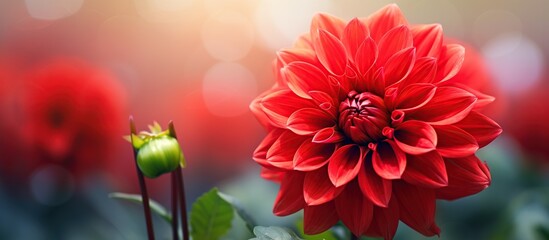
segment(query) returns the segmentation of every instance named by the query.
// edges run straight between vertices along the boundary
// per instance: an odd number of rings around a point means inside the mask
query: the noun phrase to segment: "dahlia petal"
[[[304,209],[304,233],[309,235],[313,235],[321,233],[327,230],[337,223],[339,220],[334,202],[331,201],[321,205],[311,206],[306,206]]]
[[[382,237],[386,240],[392,240],[396,232],[399,222],[399,206],[397,201],[394,197],[389,202],[388,207],[380,207],[374,206],[373,217],[376,221],[372,221],[369,228],[366,233],[369,236],[373,236]]]
[[[269,165],[288,170],[293,170],[293,162],[294,154],[304,141],[311,140],[303,136],[297,135],[290,131],[284,131],[280,136],[271,146],[267,152],[266,155],[267,162]]]
[[[436,149],[438,139],[437,138],[437,134],[434,128],[430,125],[424,122],[412,120],[406,121],[399,125],[395,130],[393,134],[395,143],[400,149],[406,153],[414,155],[422,154]]]
[[[491,182],[491,176],[488,168],[486,164],[480,161],[474,154],[468,157],[452,159],[450,158],[445,158],[446,169],[448,174],[448,186],[436,190],[436,194],[437,198],[448,200],[453,200],[475,194],[487,188]]]
[[[444,187],[448,185],[448,177],[444,161],[443,159],[437,151],[433,151],[420,155],[407,155],[407,166],[405,171],[402,177],[403,180],[409,183],[420,187],[431,188],[437,188]]]
[[[309,95],[309,91],[317,90],[325,92],[331,92],[331,87],[325,74],[319,69],[313,65],[308,63],[299,61],[295,61],[287,65],[282,71],[285,75],[286,79],[288,83],[288,87],[297,95],[303,98],[309,99],[313,98]]]
[[[299,135],[309,135],[314,134],[320,130],[328,127],[332,127],[336,124],[334,119],[325,112],[321,110],[314,108],[304,108],[294,112],[288,119],[287,124],[288,129]]]
[[[474,106],[473,110],[478,110],[482,109],[486,106],[491,103],[495,100],[495,97],[483,93],[466,85],[458,83],[451,83],[452,86],[455,86],[465,90],[471,93],[477,97],[477,101]]]
[[[315,104],[311,101],[300,97],[296,95],[291,90],[287,89],[278,89],[273,91],[263,97],[260,104],[266,116],[270,119],[272,124],[277,127],[282,128],[286,128],[287,121],[291,114],[298,110],[298,109],[315,107]]]
[[[400,26],[396,27],[387,32],[379,42],[378,48],[379,50],[379,56],[377,62],[378,66],[384,66],[387,60],[397,53],[405,49],[413,47],[413,39],[412,34],[409,29],[405,24]]]
[[[443,36],[442,26],[439,24],[428,24],[424,25],[417,25],[412,27],[411,30],[413,37],[414,45],[417,51],[417,56],[424,57],[438,57],[442,48]]]
[[[434,126],[438,138],[437,151],[444,157],[451,157],[455,158],[464,157],[474,154],[479,148],[478,144],[474,137],[467,132],[463,130],[458,127],[451,125],[444,126]]]
[[[346,189],[334,200],[337,213],[341,220],[355,236],[361,236],[367,231],[372,221],[373,213],[373,204],[369,199],[364,197],[355,180],[347,185]]]
[[[308,33],[304,34],[302,34],[302,35],[298,37],[298,39],[294,42],[293,47],[296,48],[313,49],[312,41],[311,39],[311,35]]]
[[[280,61],[282,67],[297,61],[309,63],[314,65],[318,63],[315,52],[311,49],[298,48],[295,48],[291,49],[287,49],[281,50],[277,52],[277,61]]]
[[[469,115],[461,121],[454,125],[458,127],[467,132],[473,136],[477,142],[480,148],[485,146],[494,140],[498,136],[502,133],[502,128],[493,120],[484,115],[479,113],[475,111],[471,111]]]
[[[368,36],[361,44],[358,48],[355,55],[354,61],[357,69],[359,73],[363,76],[371,69],[375,62],[377,58],[378,54],[378,50],[376,45],[373,39]]]
[[[322,29],[327,32],[338,38],[340,38],[345,27],[345,21],[335,16],[329,14],[323,13],[319,13],[314,16],[313,17],[310,28],[310,35],[313,39],[317,36],[318,30]]]
[[[327,93],[320,91],[312,90],[314,91],[309,91],[308,94],[319,108],[325,111],[331,115],[334,119],[336,117],[338,109],[338,107],[332,96]]]
[[[281,182],[280,189],[274,203],[273,213],[277,216],[286,216],[294,213],[302,209],[306,206],[303,195],[303,184],[305,173],[297,171],[289,171],[284,174]]]
[[[389,180],[396,179],[400,179],[401,176],[406,166],[406,156],[404,152],[396,145],[396,143],[390,140],[386,140],[379,143],[374,151],[373,155],[372,160],[373,167],[376,173],[381,177]]]
[[[285,174],[286,171],[280,171],[273,169],[265,167],[262,167],[260,171],[260,177],[274,182],[281,183],[282,179]]]
[[[345,146],[338,148],[332,155],[329,159],[328,168],[328,174],[331,181],[336,187],[339,187],[346,184],[352,180],[356,177],[362,165],[363,160],[363,156],[362,149],[357,145],[345,145]]]
[[[400,25],[408,25],[407,21],[400,9],[396,4],[390,4],[388,5],[369,16],[367,20],[366,19],[366,24],[370,30],[370,34],[375,41],[379,41],[388,31]]]
[[[455,76],[460,70],[464,60],[465,54],[465,48],[458,44],[449,44],[442,47],[438,63],[438,69],[437,73],[436,82],[443,82]]]
[[[433,84],[423,83],[417,83],[408,85],[400,90],[394,101],[394,108],[400,110],[404,112],[417,109],[424,106],[426,104],[433,98],[436,92],[436,88]]]
[[[385,86],[390,86],[403,80],[410,72],[414,64],[415,60],[415,50],[412,46],[412,48],[408,48],[403,50],[396,53],[391,57],[389,58],[385,64],[385,71],[386,77],[385,82]]]
[[[462,89],[454,87],[442,86],[444,87],[437,87],[435,94],[429,102],[422,107],[408,112],[407,113],[408,118],[424,121],[433,125],[443,125],[452,124],[460,121],[468,115],[474,106],[477,99],[472,93]]]
[[[267,92],[262,94],[256,98],[252,101],[249,107],[251,111],[259,122],[265,129],[269,129],[272,128],[269,117],[266,115],[262,108],[261,103],[262,99]]]
[[[336,143],[340,142],[344,140],[344,135],[333,127],[328,127],[330,128],[326,128],[322,129],[315,134],[313,138],[312,142],[317,143]]]
[[[382,207],[387,207],[391,198],[392,192],[392,185],[391,180],[387,180],[378,176],[375,172],[373,168],[370,164],[363,164],[363,167],[359,170],[361,170],[358,175],[358,182],[361,190],[364,196],[371,200],[375,205]],[[371,154],[367,154],[367,158],[371,158]]]
[[[345,186],[335,187],[330,180],[328,176],[328,167],[326,166],[317,170],[308,172],[306,174],[304,182],[303,190],[305,201],[308,206],[319,205],[331,201],[340,194],[343,190]]]
[[[293,158],[294,170],[303,171],[312,171],[317,169],[323,166],[327,163],[329,158],[335,150],[335,145],[331,144],[324,144],[305,141],[297,150]]]
[[[395,182],[394,185],[395,189],[394,193],[398,201],[400,219],[406,224],[415,230],[426,236],[432,236],[440,234],[440,230],[436,224],[435,219],[436,199],[434,190],[421,188],[402,182]]]
[[[342,42],[347,50],[347,54],[351,59],[348,60],[354,61],[352,57],[356,56],[357,50],[368,36],[369,36],[369,32],[367,28],[358,18],[354,18],[348,23],[343,31]]]
[[[343,75],[345,73],[347,64],[347,57],[345,48],[343,44],[337,37],[330,33],[322,29],[319,28],[318,37],[313,39],[313,42],[318,59],[327,70],[332,74],[339,76]]]
[[[412,70],[405,80],[402,81],[400,85],[404,86],[415,83],[432,83],[435,78],[437,71],[437,59],[429,57],[423,57],[417,59]]]
[[[277,139],[279,139],[281,135],[285,130],[277,128],[269,132],[259,145],[255,150],[253,154],[253,158],[255,161],[263,166],[270,166],[270,165],[267,161],[267,153],[268,151]]]
[[[384,67],[380,67],[375,71],[376,72],[372,71],[369,72],[362,83],[358,85],[356,90],[362,92],[369,92],[375,94],[379,96],[383,96],[385,92],[385,72]]]

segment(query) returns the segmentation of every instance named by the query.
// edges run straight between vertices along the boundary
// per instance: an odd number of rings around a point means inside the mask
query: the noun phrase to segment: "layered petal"
[[[320,205],[310,206],[306,206],[304,209],[304,233],[309,235],[313,235],[321,233],[329,229],[339,221],[339,217],[337,213],[334,201],[331,201]]]
[[[408,48],[394,54],[391,58],[389,58],[385,64],[385,74],[386,72],[385,86],[391,86],[399,82],[405,78],[410,72],[414,64],[415,60],[415,48]]]
[[[437,198],[448,200],[453,200],[475,194],[483,190],[489,186],[491,182],[491,175],[486,164],[480,161],[475,155],[462,158],[445,158],[445,164],[448,175],[448,186],[436,190],[436,194]]]
[[[335,149],[335,145],[331,144],[327,144],[317,143],[309,141],[305,141],[297,150],[294,156],[293,160],[294,170],[303,171],[312,171],[317,169],[327,164],[330,157],[333,153]]]
[[[355,236],[362,236],[368,229],[373,217],[373,203],[363,196],[357,182],[353,181],[347,185],[345,190],[335,199],[335,204],[338,216],[341,220]]]
[[[310,28],[310,34],[313,38],[317,37],[316,35],[319,30],[323,30],[333,35],[338,38],[340,38],[345,27],[345,22],[341,19],[332,15],[324,13],[318,13],[313,17]]]
[[[379,42],[378,46],[379,50],[379,56],[377,62],[378,66],[382,66],[386,64],[387,61],[397,53],[409,48],[413,48],[413,40],[412,35],[409,29],[406,25],[400,25],[386,32]]]
[[[396,232],[399,222],[399,206],[397,201],[395,198],[391,198],[387,207],[380,207],[374,206],[374,219],[371,223],[369,228],[366,233],[367,235],[371,236],[382,237],[386,240],[392,240]]]
[[[347,62],[348,61],[345,48],[342,43],[337,37],[323,29],[318,29],[318,37],[313,39],[313,43],[318,59],[321,63],[330,73],[335,75],[340,76],[344,74],[346,70]]]
[[[288,119],[287,124],[287,128],[297,134],[302,135],[311,135],[323,129],[335,126],[336,124],[335,120],[324,111],[314,108],[304,108],[294,112]]]
[[[376,147],[373,154],[372,161],[373,167],[376,173],[381,177],[385,179],[400,179],[401,176],[406,166],[406,156],[404,152],[396,145],[396,143],[390,140],[386,140],[379,143]]]
[[[282,129],[272,129],[274,130],[270,131],[255,150],[253,154],[253,159],[258,163],[264,166],[270,166],[270,165],[267,161],[267,153],[276,140],[278,140],[281,135],[281,134],[286,131]]]
[[[437,151],[444,157],[451,157],[455,158],[460,157],[465,157],[474,154],[479,148],[477,142],[473,136],[458,127],[451,125],[445,126],[434,126],[437,136],[439,140],[437,146]]]
[[[397,127],[394,132],[394,140],[397,146],[405,152],[409,154],[416,155],[426,153],[435,149],[437,145],[438,140],[437,133],[433,127],[429,124],[419,121],[412,120],[404,122]]]
[[[406,224],[415,230],[426,236],[432,236],[440,234],[440,230],[435,222],[435,213],[436,205],[435,190],[424,189],[402,182],[396,182],[394,185],[394,192],[399,205],[399,215],[401,220]]]
[[[302,191],[305,173],[297,171],[290,171],[285,173],[282,179],[280,189],[274,203],[273,213],[278,216],[286,216],[294,213],[306,207]]]
[[[264,113],[271,121],[274,126],[281,128],[286,128],[286,124],[291,114],[300,109],[305,108],[312,108],[316,107],[312,101],[302,98],[294,94],[291,90],[287,89],[276,89],[267,94],[263,97],[260,104]]]
[[[422,58],[417,58],[412,69],[408,76],[402,81],[398,84],[402,87],[412,84],[417,83],[432,83],[435,78],[437,70],[437,59],[430,57],[420,57]],[[416,56],[417,57],[417,53]]]
[[[394,100],[394,108],[404,112],[408,112],[422,107],[430,101],[434,97],[436,92],[436,88],[433,84],[423,83],[416,83],[408,85],[400,90]]]
[[[388,31],[398,26],[403,25],[407,25],[407,21],[400,9],[396,4],[390,4],[370,15],[366,21],[366,24],[370,30],[370,34],[375,41],[379,41]]]
[[[378,56],[378,50],[376,44],[372,38],[367,37],[361,44],[357,50],[355,57],[355,64],[357,69],[361,76],[365,76],[370,70],[376,61]]]
[[[417,51],[417,56],[422,57],[439,57],[442,46],[443,40],[443,35],[442,26],[439,24],[426,24],[424,25],[417,25],[412,27],[411,30],[413,37],[414,46]]]
[[[502,133],[502,129],[496,122],[482,114],[475,111],[472,111],[468,116],[461,121],[454,125],[465,131],[475,138],[477,142],[479,147],[483,147],[491,142],[498,136]]]
[[[459,88],[453,87],[446,86],[442,87],[437,87],[435,94],[429,102],[422,107],[406,113],[408,118],[423,121],[435,125],[443,125],[452,124],[460,121],[468,115],[474,106],[477,99],[474,95],[469,92]]]
[[[436,78],[435,82],[443,82],[450,79],[456,75],[459,71],[464,61],[465,53],[465,48],[458,44],[449,44],[442,47],[440,55],[438,59],[438,65],[437,69],[438,69]]]
[[[335,151],[328,161],[329,161],[328,168],[328,174],[330,179],[334,186],[338,187],[344,185],[354,179],[357,175],[362,165],[364,156],[362,150],[358,145],[350,144],[339,148]]]
[[[391,180],[384,179],[376,174],[371,164],[367,164],[371,161],[371,152],[366,156],[367,163],[363,164],[363,165],[358,174],[358,180],[359,186],[364,196],[371,200],[375,205],[382,207],[387,207],[391,198],[392,192],[392,185]]]
[[[336,197],[343,191],[345,186],[335,187],[330,180],[328,173],[328,167],[326,166],[317,170],[308,172],[306,174],[304,182],[303,191],[305,200],[308,206],[319,205],[331,201]]]
[[[310,138],[305,137],[301,136],[295,134],[290,131],[284,131],[279,137],[271,146],[267,152],[266,155],[267,164],[275,167],[284,169],[289,170],[293,170],[293,162],[294,154],[304,141],[310,141]]]
[[[407,155],[407,166],[405,171],[402,177],[403,180],[409,183],[420,187],[431,188],[437,188],[444,187],[448,185],[448,177],[444,161],[443,159],[437,151],[432,151],[427,153],[419,155]]]
[[[354,57],[357,53],[357,51],[362,44],[369,35],[369,31],[365,25],[357,18],[354,18],[348,23],[343,31],[342,39],[342,43],[344,44],[346,51],[347,49],[347,55],[351,58],[348,60],[354,61]]]
[[[332,88],[325,74],[319,69],[315,66],[309,63],[298,61],[289,64],[282,70],[288,83],[288,87],[297,95],[303,98],[312,99],[308,92],[315,90],[330,93],[332,92]]]
[[[312,141],[316,143],[336,143],[340,142],[344,140],[344,135],[340,132],[334,127],[330,127],[322,129],[315,134]]]

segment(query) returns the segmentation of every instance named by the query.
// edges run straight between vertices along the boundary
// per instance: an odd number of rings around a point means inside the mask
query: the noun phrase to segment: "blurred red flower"
[[[456,84],[449,81],[460,72],[464,60],[465,49],[461,45],[444,43],[441,25],[409,25],[398,7],[393,4],[382,9],[365,19],[356,18],[347,23],[340,19],[326,14],[318,14],[313,18],[310,33],[301,37],[291,49],[279,51],[274,67],[277,82],[274,87],[261,95],[252,102],[251,109],[269,132],[254,153],[254,160],[263,166],[262,177],[282,183],[275,202],[274,213],[282,217],[304,208],[304,229],[307,234],[315,234],[326,230],[340,220],[356,235],[378,236],[392,240],[400,220],[424,235],[432,236],[440,232],[434,220],[436,198],[451,200],[474,194],[486,188],[491,180],[488,167],[475,156],[475,151],[489,143],[501,133],[499,125],[478,111],[495,99],[462,84]]]
[[[22,110],[24,117],[23,124],[25,144],[31,152],[31,157],[39,165],[43,163],[57,163],[66,167],[77,176],[89,173],[100,168],[108,161],[113,160],[117,142],[121,141],[125,119],[125,96],[122,88],[111,75],[80,60],[68,58],[62,58],[48,61],[25,74],[27,88],[23,90]]]

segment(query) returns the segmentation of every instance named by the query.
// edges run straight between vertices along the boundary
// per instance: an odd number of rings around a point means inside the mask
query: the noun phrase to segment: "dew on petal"
[[[233,11],[224,11],[213,15],[204,23],[201,33],[203,45],[211,56],[219,60],[226,61],[233,61],[238,60],[246,56],[250,50],[254,42],[254,31],[253,26],[249,19],[240,13]]]
[[[513,33],[504,35],[496,38],[489,42],[482,48],[482,52],[486,59],[489,68],[494,77],[495,81],[503,91],[512,94],[518,94],[528,90],[536,84],[540,79],[543,72],[544,61],[541,49],[532,41],[519,33]]]
[[[82,6],[85,0],[57,0],[53,1],[49,0],[25,0],[26,7],[29,15],[36,19],[45,20],[55,20],[64,18],[72,15],[78,12]]]
[[[219,63],[209,69],[205,75],[203,81],[203,94],[205,103],[209,111],[215,115],[225,117],[234,117],[243,114],[247,112],[249,103],[257,93],[257,83],[255,77],[248,69],[237,63]]]

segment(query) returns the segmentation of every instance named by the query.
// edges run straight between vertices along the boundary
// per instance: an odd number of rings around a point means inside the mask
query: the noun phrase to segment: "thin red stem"
[[[154,240],[154,232],[151,213],[148,194],[146,186],[144,177],[137,164],[137,150],[133,146],[133,141],[132,143],[132,147],[134,155],[134,161],[137,174],[141,193],[144,210],[144,212],[147,228],[148,240]],[[137,134],[135,124],[132,117],[130,117],[130,126],[131,134]]]
[[[179,229],[178,220],[178,213],[177,209],[178,203],[178,183],[177,179],[176,174],[172,172],[171,175],[171,184],[172,190],[171,194],[172,208],[172,227],[173,239],[175,240],[179,240],[178,227]]]
[[[176,170],[176,175],[178,179],[178,183],[180,199],[180,207],[182,223],[183,233],[183,239],[185,240],[189,240],[189,233],[188,222],[186,206],[186,200],[184,186],[184,182],[180,167],[179,166]]]

